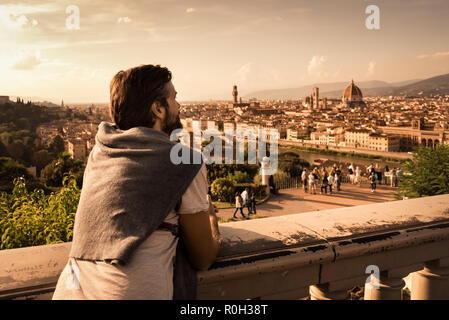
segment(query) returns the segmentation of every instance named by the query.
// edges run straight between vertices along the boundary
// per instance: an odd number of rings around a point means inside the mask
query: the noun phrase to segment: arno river
[[[384,168],[386,164],[391,168],[400,166],[399,160],[396,162],[380,160],[376,159],[360,158],[356,156],[352,157],[337,155],[332,155],[310,152],[304,151],[296,149],[289,149],[281,147],[279,149],[280,152],[294,152],[299,154],[300,158],[305,160],[311,164],[309,165],[313,165],[314,161],[318,159],[326,159],[343,163],[341,164],[350,163],[354,163],[355,167],[357,165],[368,166],[371,164],[379,164],[379,168]]]

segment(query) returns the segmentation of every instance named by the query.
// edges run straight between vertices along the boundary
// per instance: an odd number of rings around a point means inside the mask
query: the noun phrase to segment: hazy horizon
[[[0,95],[38,97],[59,103],[63,98],[66,103],[106,103],[109,99],[109,81],[116,72],[141,64],[158,64],[169,67],[173,74],[173,79],[180,101],[231,100],[232,85],[239,85],[239,95],[267,89],[295,88],[316,83],[349,82],[352,78],[357,82],[378,80],[390,83],[426,78],[449,73],[449,21],[447,17],[449,2],[444,0],[376,1],[353,0],[316,2],[287,0],[230,1],[182,0],[122,1],[76,1],[80,11],[80,30],[69,30],[66,26],[66,8],[73,3],[64,0],[56,1],[25,0],[21,1],[2,0],[0,7],[0,49],[0,66],[2,71]],[[380,30],[368,30],[365,26],[366,6],[376,4],[380,10]]]

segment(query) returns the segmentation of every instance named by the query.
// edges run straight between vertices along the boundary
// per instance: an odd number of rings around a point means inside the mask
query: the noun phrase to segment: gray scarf
[[[96,143],[89,156],[85,171],[81,195],[76,215],[70,257],[86,260],[125,264],[131,260],[133,251],[159,227],[167,216],[174,208],[200,169],[202,164],[173,164],[170,158],[170,150],[175,144],[162,132],[147,127],[135,127],[122,132],[113,123],[101,122],[96,137]],[[194,298],[196,274],[186,258],[182,239],[179,239],[174,274],[174,299]],[[183,145],[183,152],[196,152]]]

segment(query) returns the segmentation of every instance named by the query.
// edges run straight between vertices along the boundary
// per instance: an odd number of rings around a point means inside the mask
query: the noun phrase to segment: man
[[[303,191],[306,192],[307,192],[307,181],[308,173],[306,168],[303,168],[303,170],[301,176]]]
[[[241,194],[241,195],[243,202],[243,207],[246,207],[248,210],[248,216],[252,214],[250,201],[249,200],[249,190],[250,189],[246,188],[245,189]]]
[[[68,263],[59,279],[53,299],[196,299],[196,269],[208,270],[219,252],[221,241],[215,209],[208,199],[205,164],[174,164],[171,160],[171,150],[177,143],[170,141],[169,136],[173,130],[182,127],[179,117],[179,105],[176,101],[176,92],[168,69],[152,65],[145,65],[116,73],[111,82],[110,89],[110,114],[114,123],[102,122],[99,126],[94,147],[89,157],[84,175],[83,187],[75,219],[72,245]],[[183,151],[195,152],[189,148],[182,145]]]
[[[340,165],[340,167],[336,169],[336,175],[335,177],[336,181],[336,185],[337,191],[341,191],[341,179],[342,169],[342,165]]]
[[[374,193],[376,189],[376,177],[374,173],[375,172],[371,172],[371,173],[368,179],[369,179],[369,180],[371,184],[371,192]]]

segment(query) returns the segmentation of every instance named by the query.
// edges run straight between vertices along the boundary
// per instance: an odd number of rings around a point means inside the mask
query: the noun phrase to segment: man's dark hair
[[[143,65],[119,72],[112,78],[110,85],[110,114],[112,119],[120,130],[127,130],[134,127],[142,126],[151,128],[154,124],[153,114],[150,109],[154,101],[159,101],[163,107],[168,108],[167,98],[168,94],[164,86],[171,81],[172,75],[168,69],[159,65]]]

